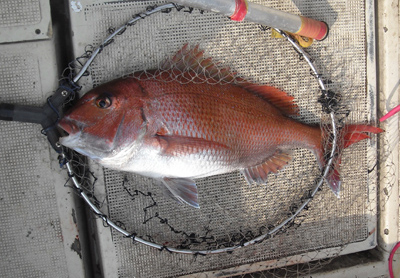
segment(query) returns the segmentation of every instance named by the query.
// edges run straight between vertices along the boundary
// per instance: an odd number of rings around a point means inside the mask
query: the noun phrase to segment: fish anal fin
[[[278,152],[273,155],[273,156],[266,160],[263,164],[269,167],[270,171],[275,173],[285,167],[291,159],[291,157],[288,153],[282,152]]]
[[[229,147],[223,144],[209,140],[201,138],[180,136],[174,135],[165,135],[157,134],[156,136],[162,149],[162,153],[165,155],[177,156],[181,156],[198,153],[204,151],[212,150],[217,151],[222,151],[229,150]]]
[[[271,86],[265,85],[247,84],[242,85],[242,87],[251,92],[261,97],[273,105],[280,110],[283,114],[288,115],[299,115],[299,109],[297,105],[294,101],[294,97],[290,96],[285,92]]]
[[[173,198],[184,204],[186,204],[195,208],[200,208],[198,201],[198,195],[196,183],[192,179],[186,178],[175,178],[163,177],[162,182],[167,188],[171,194]]]
[[[271,172],[276,173],[287,165],[291,158],[289,154],[279,151],[276,152],[276,153],[267,159],[263,163],[241,170],[241,172],[244,176],[246,180],[249,184],[254,182],[259,183],[266,183],[267,179],[267,175]]]

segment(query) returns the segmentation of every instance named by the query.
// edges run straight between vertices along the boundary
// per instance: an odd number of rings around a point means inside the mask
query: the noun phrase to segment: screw
[[[384,229],[384,234],[387,235],[389,234],[389,229],[385,228],[387,229]]]
[[[58,149],[59,148],[62,146],[59,142],[56,142],[55,145]]]
[[[61,94],[64,98],[65,97],[68,95],[68,92],[64,90],[64,91],[61,92]]]

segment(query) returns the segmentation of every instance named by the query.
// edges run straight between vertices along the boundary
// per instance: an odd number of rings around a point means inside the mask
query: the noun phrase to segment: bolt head
[[[389,229],[385,228],[387,229],[384,229],[384,234],[387,235],[389,234]]]

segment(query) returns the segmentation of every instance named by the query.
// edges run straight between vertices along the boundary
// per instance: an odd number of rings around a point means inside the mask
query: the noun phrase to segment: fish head
[[[59,125],[68,135],[59,139],[61,144],[93,159],[99,161],[108,157],[114,156],[124,148],[133,144],[140,139],[146,124],[143,113],[143,93],[139,85],[135,79],[131,78],[125,79],[118,79],[97,87],[85,94],[72,109],[68,111],[60,121]]]

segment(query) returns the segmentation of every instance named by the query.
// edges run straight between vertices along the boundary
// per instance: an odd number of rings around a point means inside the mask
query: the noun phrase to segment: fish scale
[[[176,98],[174,94],[160,97],[158,103],[162,103],[158,109],[160,114],[164,121],[169,123],[172,133],[184,136],[185,128],[194,128],[207,140],[215,140],[224,143],[228,143],[230,133],[235,138],[244,140],[247,149],[252,145],[258,150],[259,148],[266,149],[268,144],[274,145],[274,140],[265,141],[266,133],[272,131],[272,135],[279,134],[280,124],[277,123],[275,128],[268,122],[264,119],[273,118],[272,106],[265,101],[262,108],[258,107],[259,111],[251,109],[251,103],[261,101],[258,97],[250,94],[245,90],[239,87],[232,85],[221,85],[217,88],[221,91],[218,95],[213,93],[217,89],[215,85],[202,84],[201,88],[208,87],[205,91],[209,93],[207,96],[204,92],[196,94],[188,94]],[[242,101],[240,106],[235,102],[236,106],[229,105],[233,90],[239,91],[237,95]],[[193,92],[193,87],[197,89],[198,85],[192,86],[186,84],[180,86],[180,91],[174,91],[175,94],[188,92]],[[155,81],[141,82],[141,85],[145,88],[154,86],[148,84]],[[252,98],[244,101],[242,94],[248,95]],[[228,100],[225,103],[224,95],[228,96]],[[231,89],[231,94],[223,94]],[[176,110],[180,110],[180,113],[175,116]],[[196,122],[195,126],[192,125],[192,121]],[[198,130],[202,127],[207,127],[200,130]],[[225,123],[229,121],[228,125]]]

